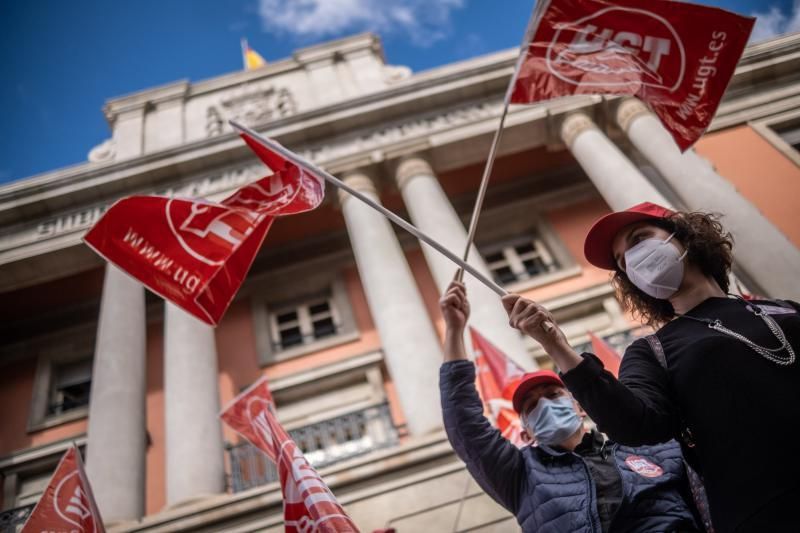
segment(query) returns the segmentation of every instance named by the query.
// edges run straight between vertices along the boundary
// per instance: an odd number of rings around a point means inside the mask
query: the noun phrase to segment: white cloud
[[[447,36],[451,29],[451,11],[462,8],[466,0],[259,0],[259,15],[264,29],[269,32],[293,35],[300,38],[317,38],[369,30],[385,35],[404,32],[417,46],[427,46]]]
[[[783,34],[796,32],[800,31],[800,0],[795,0],[790,13],[785,13],[775,6],[771,6],[768,11],[752,13],[757,17],[755,26],[750,39],[753,42],[759,42]]]

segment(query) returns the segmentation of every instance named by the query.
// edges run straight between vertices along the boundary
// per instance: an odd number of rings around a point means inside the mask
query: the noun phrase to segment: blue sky
[[[84,161],[89,150],[111,135],[101,111],[106,99],[180,79],[201,80],[241,69],[239,37],[248,37],[251,46],[269,61],[288,57],[295,48],[370,29],[382,36],[388,62],[418,71],[518,45],[534,0],[136,0],[132,1],[50,0],[8,0],[0,2],[0,43],[2,134],[0,145],[0,184]],[[800,29],[800,0],[704,0],[708,3],[743,13],[760,15],[753,40]]]

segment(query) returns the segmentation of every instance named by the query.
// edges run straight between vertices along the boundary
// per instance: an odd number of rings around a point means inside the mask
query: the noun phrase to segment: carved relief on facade
[[[213,105],[207,108],[206,115],[206,137],[212,137],[218,135],[225,129],[228,120],[235,120],[249,126],[255,126],[268,121],[292,115],[297,112],[297,105],[293,95],[287,88],[280,88],[269,87],[254,89],[245,89],[222,98],[217,105]]]

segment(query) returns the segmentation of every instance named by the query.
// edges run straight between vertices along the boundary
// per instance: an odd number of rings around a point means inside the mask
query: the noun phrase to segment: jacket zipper
[[[591,472],[585,460],[579,455],[573,452],[572,453],[581,461],[587,476],[587,483],[589,490],[590,500],[590,504],[588,507],[589,516],[591,525],[594,532],[602,533],[602,529],[598,527],[598,525],[595,519],[596,503],[596,490],[592,479]]]

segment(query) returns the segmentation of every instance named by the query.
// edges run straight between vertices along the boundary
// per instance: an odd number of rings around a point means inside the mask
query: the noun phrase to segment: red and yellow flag
[[[246,70],[251,70],[259,68],[267,64],[266,60],[257,52],[249,47],[246,39],[242,39],[241,44],[244,68]]]

